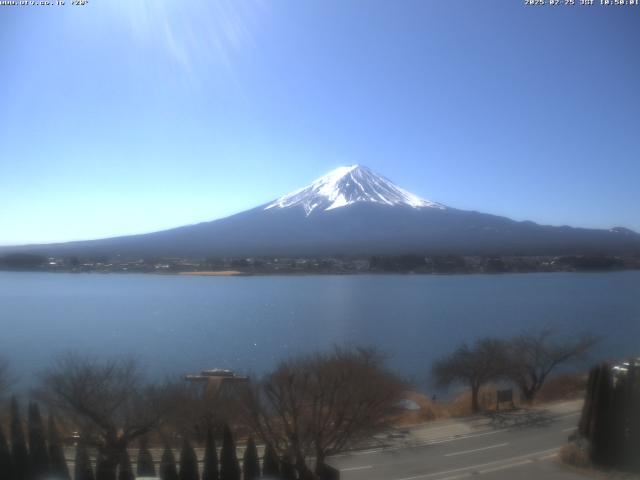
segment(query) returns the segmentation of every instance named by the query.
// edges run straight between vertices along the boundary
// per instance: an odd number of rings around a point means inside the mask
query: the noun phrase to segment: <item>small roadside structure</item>
[[[214,368],[202,370],[199,374],[188,374],[184,377],[187,382],[198,383],[203,384],[209,393],[217,394],[223,391],[234,390],[239,387],[248,385],[249,381],[249,376],[237,375],[234,371],[229,369]]]
[[[500,403],[509,403],[510,405],[511,409],[515,409],[515,406],[513,398],[513,389],[506,389],[502,390],[497,390],[496,395],[496,411],[500,411]]]

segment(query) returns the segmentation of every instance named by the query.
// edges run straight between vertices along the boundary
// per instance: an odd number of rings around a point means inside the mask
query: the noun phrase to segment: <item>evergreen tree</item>
[[[32,480],[43,480],[49,473],[49,456],[46,443],[44,426],[38,405],[35,403],[30,403],[28,407],[28,433],[29,443],[30,465],[30,475]]]
[[[206,439],[204,457],[204,462],[202,480],[219,480],[218,467],[218,460],[214,436],[210,428],[208,429]]]
[[[594,413],[594,402],[595,390],[597,382],[597,378],[600,371],[599,367],[594,367],[590,369],[587,383],[585,400],[583,404],[582,412],[578,427],[578,432],[582,437],[587,438],[589,437]]]
[[[297,480],[297,476],[295,468],[292,460],[290,456],[286,456],[283,460],[281,464],[281,478],[285,480]]]
[[[10,449],[6,438],[2,429],[2,427],[0,424],[0,473],[4,476],[0,477],[7,480],[14,480],[13,462]]]
[[[246,447],[243,459],[243,480],[257,480],[260,476],[260,468],[258,455],[256,446],[253,438],[249,438]]]
[[[77,444],[76,449],[75,463],[74,480],[94,480],[94,474],[86,445],[82,441]]]
[[[628,379],[629,391],[625,406],[628,413],[628,424],[629,426],[626,453],[627,464],[632,471],[640,472],[640,455],[638,455],[638,446],[640,446],[640,408],[637,407],[640,405],[640,365],[635,362],[637,361],[631,360],[628,375]]]
[[[220,480],[240,480],[240,468],[237,457],[235,445],[232,434],[227,424],[226,426],[225,424],[223,434],[223,442],[221,454]]]
[[[156,473],[155,466],[153,462],[153,458],[151,453],[148,448],[147,441],[146,437],[141,437],[139,445],[139,449],[137,459],[137,476],[146,476],[155,477]]]
[[[161,461],[159,471],[159,475],[161,480],[179,480],[175,459],[173,452],[168,445],[165,448],[161,457]]]
[[[614,384],[612,399],[611,412],[612,433],[609,448],[612,455],[610,462],[618,468],[629,469],[640,473],[640,463],[637,459],[640,448],[640,442],[637,435],[637,419],[633,417],[637,415],[639,398],[636,394],[636,389],[640,387],[637,383],[635,363],[633,359],[628,362],[628,367],[625,374],[619,373]]]
[[[18,404],[16,398],[12,396],[11,405],[11,451],[13,460],[14,474],[15,480],[29,480],[29,453],[27,448]]]
[[[605,363],[599,367],[599,371],[594,391],[592,420],[590,430],[591,452],[591,458],[594,463],[605,466],[610,466],[612,463],[611,447],[610,443],[612,424],[612,402],[613,384],[610,367]]]
[[[629,412],[625,404],[628,397],[627,378],[619,378],[617,382],[612,385],[611,401],[609,419],[609,431],[608,446],[609,460],[612,465],[621,466],[625,463],[628,430]]]
[[[179,480],[199,480],[198,463],[197,457],[195,452],[189,441],[185,437],[180,455],[180,461]]]
[[[115,464],[103,451],[99,450],[97,456],[96,462],[95,473],[96,480],[116,480],[117,463]]]
[[[70,475],[66,460],[64,453],[64,450],[53,416],[50,415],[48,419],[48,436],[49,450],[50,470],[51,476],[57,480],[70,480]]]
[[[603,364],[593,369],[590,374],[585,402],[579,426],[579,433],[589,440],[591,460],[596,464],[606,467],[626,468],[640,472],[640,459],[638,453],[640,442],[640,411],[637,407],[640,403],[640,384],[637,369],[634,360],[630,360],[625,373],[618,372],[614,380],[614,375],[608,364]]]
[[[277,455],[274,449],[270,444],[266,444],[263,459],[263,476],[271,476],[278,477],[280,474],[280,463]]]
[[[134,475],[129,454],[126,448],[121,456],[119,464],[118,476],[118,480],[135,480],[135,475]]]

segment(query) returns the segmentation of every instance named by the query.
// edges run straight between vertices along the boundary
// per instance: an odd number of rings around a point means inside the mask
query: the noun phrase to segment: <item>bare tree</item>
[[[435,362],[432,368],[432,373],[438,386],[447,387],[455,383],[467,384],[471,389],[472,396],[471,401],[471,408],[473,413],[479,412],[479,391],[481,386],[490,381],[500,378],[503,374],[507,359],[507,346],[505,342],[499,339],[488,338],[479,340],[471,347],[466,344],[462,345],[451,354]]]
[[[309,457],[314,456],[316,474],[322,470],[327,456],[341,452],[386,428],[391,414],[395,412],[406,386],[399,378],[384,367],[384,359],[377,351],[370,349],[336,349],[330,353],[301,357],[282,362],[277,369],[248,391],[245,405],[247,409],[246,418],[251,429],[268,445],[275,449],[281,457],[290,457],[301,479],[317,478],[306,463]]]
[[[509,359],[506,365],[507,376],[516,384],[520,391],[522,400],[529,403],[533,401],[550,373],[557,367],[562,364],[578,358],[587,353],[597,342],[598,338],[592,335],[584,334],[577,338],[561,341],[554,338],[554,333],[550,328],[521,334],[509,341]]]
[[[213,377],[211,381],[195,382],[184,381],[172,382],[169,394],[172,408],[165,422],[166,427],[187,435],[200,441],[204,441],[208,432],[221,433],[223,425],[227,423],[233,425],[239,423],[243,410],[240,400],[244,395],[245,384],[221,381],[216,382]]]
[[[108,478],[115,480],[116,468],[126,448],[132,440],[149,432],[160,423],[168,407],[164,397],[163,387],[145,384],[135,361],[128,359],[99,360],[93,357],[74,354],[68,354],[59,358],[50,369],[43,373],[41,378],[42,384],[38,393],[49,405],[52,409],[58,411],[72,421],[80,431],[84,442],[98,448]]]

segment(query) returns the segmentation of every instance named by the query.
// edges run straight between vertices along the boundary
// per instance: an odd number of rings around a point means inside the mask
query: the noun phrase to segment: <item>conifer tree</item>
[[[161,461],[159,471],[159,475],[161,480],[179,480],[175,459],[172,449],[167,445],[165,448],[161,457]]]
[[[96,480],[116,480],[117,462],[114,462],[113,459],[108,457],[103,451],[99,450],[97,456],[96,462],[95,473]]]
[[[30,403],[28,407],[28,432],[29,444],[30,466],[30,475],[32,480],[43,480],[49,473],[49,456],[46,443],[44,426],[38,405],[35,403]]]
[[[18,404],[16,398],[12,396],[11,405],[11,450],[13,462],[15,480],[29,480],[29,454],[24,435],[21,417]]]
[[[297,480],[297,476],[295,468],[294,468],[292,460],[290,456],[286,456],[281,463],[281,478],[285,480]]]
[[[636,361],[632,360],[629,367],[628,378],[629,391],[626,405],[626,409],[628,413],[629,423],[628,438],[626,458],[630,469],[636,472],[640,472],[640,455],[638,455],[638,447],[640,444],[640,408],[637,407],[640,405],[640,365]]]
[[[185,437],[180,455],[180,461],[179,480],[199,480],[198,463],[197,457],[195,452],[189,441]]]
[[[48,437],[49,449],[50,471],[52,477],[58,480],[70,480],[70,474],[64,453],[64,449],[55,422],[54,417],[50,415],[48,419]]]
[[[270,444],[266,444],[263,459],[263,476],[271,476],[278,477],[280,474],[280,463],[277,455],[274,449]]]
[[[612,432],[609,441],[610,463],[617,468],[627,469],[640,473],[640,463],[637,456],[640,451],[640,439],[637,435],[637,418],[640,402],[636,391],[640,386],[637,381],[635,361],[631,358],[625,373],[619,373],[614,384],[611,408],[611,426]]]
[[[88,451],[84,442],[80,441],[76,447],[75,465],[74,476],[74,480],[94,480],[94,474],[89,456]]]
[[[597,376],[597,380],[594,391],[592,421],[590,431],[591,453],[591,458],[594,463],[605,466],[611,465],[611,443],[610,445],[612,422],[612,396],[613,384],[610,367],[606,364],[602,364],[599,368],[599,372]]]
[[[253,438],[249,438],[247,442],[246,448],[244,453],[243,462],[243,480],[257,480],[260,476],[260,468],[258,455],[256,446]]]
[[[584,401],[581,415],[578,427],[578,432],[582,437],[587,438],[590,436],[590,432],[594,411],[594,401],[595,387],[597,383],[597,377],[599,373],[599,367],[594,367],[590,369],[587,383],[585,401]]]
[[[126,448],[121,456],[119,464],[118,476],[118,480],[135,480],[135,475],[134,475],[129,454]]]
[[[210,428],[208,429],[206,439],[204,457],[204,462],[202,480],[219,480],[218,467],[218,460],[214,436]]]
[[[221,454],[220,480],[240,480],[240,466],[237,457],[235,445],[232,434],[227,424],[226,426],[225,424],[223,434],[223,442]]]
[[[148,448],[147,441],[146,437],[141,437],[139,445],[139,449],[137,459],[137,476],[146,476],[155,477],[156,473],[155,466],[153,462],[153,458],[151,453]]]
[[[0,472],[3,476],[0,477],[7,480],[14,480],[13,462],[10,449],[7,440],[5,436],[1,424],[0,427]]]
[[[606,467],[625,468],[635,471],[640,471],[640,459],[638,454],[640,442],[640,411],[637,407],[640,403],[640,387],[635,360],[630,360],[626,371],[618,372],[615,378],[612,369],[605,363],[591,370],[585,403],[579,426],[579,434],[589,440],[590,456],[593,463]]]

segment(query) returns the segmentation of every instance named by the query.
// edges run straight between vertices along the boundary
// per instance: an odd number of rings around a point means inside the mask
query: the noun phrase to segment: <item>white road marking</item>
[[[505,428],[501,429],[498,429],[486,431],[479,433],[462,434],[457,436],[452,436],[420,442],[412,442],[408,444],[390,447],[374,448],[366,450],[354,451],[341,454],[333,455],[332,458],[336,458],[352,456],[366,455],[387,452],[391,452],[405,449],[439,444],[453,442],[455,441],[495,434],[507,431],[509,431],[509,428]],[[580,415],[580,411],[570,413],[557,415],[552,418],[556,419],[560,419]],[[442,429],[446,427],[436,427],[434,429]]]
[[[487,469],[480,470],[478,473],[483,474],[495,472],[508,469],[533,463],[533,459],[527,459],[521,461],[507,464]]]
[[[503,443],[474,449],[462,451],[447,454],[443,455],[446,457],[450,457],[462,455],[477,452],[496,448],[503,447],[509,445],[508,441],[507,443]]]
[[[459,479],[471,477],[473,474],[472,472],[468,472],[460,475],[456,475],[447,477],[444,477],[437,480],[459,480]]]
[[[366,465],[364,466],[353,467],[343,468],[339,470],[342,472],[351,471],[355,471],[369,469],[373,468],[373,466],[371,465]]]
[[[498,430],[493,430],[475,434],[470,434],[431,440],[420,442],[413,442],[403,445],[392,447],[385,447],[359,451],[355,451],[343,454],[334,455],[330,458],[337,458],[351,456],[356,456],[390,452],[412,448],[448,443],[460,440],[485,436],[492,435],[503,432],[508,431],[508,429],[500,429]]]
[[[577,427],[573,426],[575,427],[566,428],[562,430],[563,434],[565,432],[573,431],[577,429]]]
[[[475,475],[481,475],[486,474],[530,464],[535,461],[532,459],[528,459],[521,461],[478,471],[476,470],[458,475],[450,476],[437,479],[439,480],[458,480],[471,477]],[[556,457],[558,453],[552,453],[552,454],[537,458],[536,460],[547,460]]]
[[[539,458],[541,460],[548,460],[554,458],[558,456],[558,453],[556,452]]]
[[[533,457],[537,457],[557,451],[559,447],[554,447],[554,448],[509,458],[470,466],[462,467],[450,470],[431,473],[408,477],[404,477],[394,480],[412,480],[423,479],[441,475],[444,475],[472,470],[477,470],[484,467],[488,467],[495,465],[503,464],[505,462],[512,462],[513,467],[518,465],[516,463],[524,459],[529,459]]]

